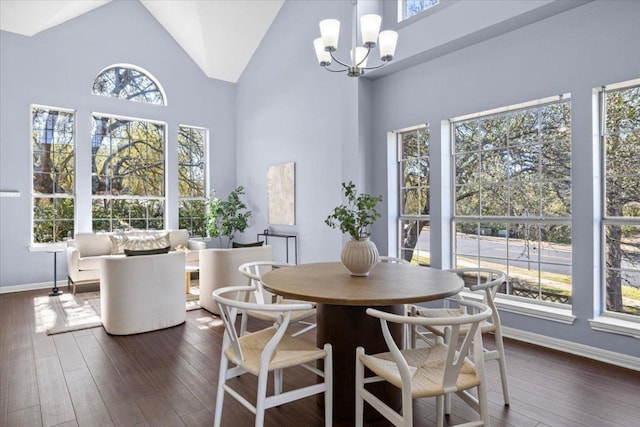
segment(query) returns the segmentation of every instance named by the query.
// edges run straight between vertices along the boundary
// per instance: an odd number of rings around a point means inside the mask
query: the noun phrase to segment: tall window
[[[132,119],[117,118],[112,116],[92,115],[92,200],[93,230],[109,231],[121,229],[164,229],[165,159],[164,151],[165,141],[165,128],[164,124]]]
[[[500,292],[532,299],[563,303],[571,303],[571,153],[570,102],[566,95],[543,100],[524,106],[506,108],[452,121],[454,188],[454,263],[457,267],[482,266],[506,270],[511,281]]]
[[[441,0],[398,0],[399,14],[398,21],[403,21],[401,20],[407,19],[428,9],[439,4]]]
[[[165,97],[161,87],[149,74],[130,65],[115,65],[105,69],[95,78],[93,86],[93,94],[103,96],[108,96],[128,100],[160,105],[166,105]]]
[[[415,264],[430,266],[429,217],[429,146],[430,132],[427,126],[397,132],[399,184],[399,210],[400,214],[399,223],[399,253],[401,257]]]
[[[192,236],[202,236],[206,235],[203,220],[205,212],[206,190],[206,150],[207,130],[202,128],[179,126],[178,141],[178,170],[179,202],[179,228],[189,230]]]
[[[75,198],[74,194],[75,152],[75,112],[68,110],[38,106],[32,106],[31,110],[32,158],[32,172],[33,176],[32,193],[33,210],[32,215],[32,243],[52,243],[61,241],[66,237],[73,234],[74,226],[74,206]]]
[[[603,215],[604,255],[604,310],[640,316],[640,79],[632,82],[604,89],[602,93],[601,113],[602,117],[603,172],[604,182]]]

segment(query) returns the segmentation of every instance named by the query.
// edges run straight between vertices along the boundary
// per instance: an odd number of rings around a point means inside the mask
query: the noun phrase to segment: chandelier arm
[[[348,71],[346,70],[348,69],[340,69],[334,70],[327,67],[329,66],[325,66],[324,69],[327,71],[335,73],[344,72]]]
[[[371,51],[371,46],[368,46],[367,49],[368,49],[366,54],[362,60],[356,65],[356,67],[364,69],[369,69],[366,67],[360,67],[360,65],[366,61]]]
[[[334,56],[333,52],[329,51],[331,57],[334,61],[347,68],[351,67],[350,66],[350,65],[344,63],[339,60]]]

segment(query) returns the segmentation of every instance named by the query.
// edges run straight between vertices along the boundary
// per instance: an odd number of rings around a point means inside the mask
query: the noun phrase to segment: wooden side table
[[[191,285],[191,274],[195,272],[199,272],[199,267],[197,266],[185,266],[185,293],[188,294],[190,293]]]

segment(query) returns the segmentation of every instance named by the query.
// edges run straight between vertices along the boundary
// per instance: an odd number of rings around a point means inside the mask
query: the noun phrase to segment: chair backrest
[[[217,289],[212,292],[212,297],[218,306],[225,328],[225,334],[223,342],[223,352],[229,345],[233,346],[236,355],[243,361],[244,357],[240,344],[240,338],[236,329],[235,323],[238,311],[254,310],[267,311],[271,311],[280,313],[279,320],[274,326],[277,330],[273,337],[265,347],[262,358],[268,360],[284,334],[289,324],[292,312],[312,309],[313,305],[309,303],[281,304],[260,304],[243,301],[244,295],[241,294],[252,293],[256,290],[253,286],[232,286]]]
[[[473,301],[463,300],[458,303],[466,309],[465,314],[449,317],[423,317],[403,316],[368,308],[366,311],[368,315],[379,318],[384,338],[394,361],[398,368],[403,384],[410,384],[412,375],[408,364],[394,340],[389,329],[388,322],[395,323],[420,326],[434,326],[449,327],[452,331],[445,362],[444,374],[442,380],[442,386],[445,393],[457,391],[456,383],[467,354],[472,348],[476,369],[480,376],[484,377],[484,366],[482,348],[482,335],[478,324],[490,317],[492,311],[487,305]]]
[[[405,264],[410,264],[410,262],[402,258],[389,256],[379,256],[379,261],[382,262],[392,263]]]
[[[483,301],[493,312],[491,321],[495,324],[499,324],[499,314],[494,299],[499,286],[507,281],[506,273],[499,270],[481,267],[473,267],[471,268],[465,268],[451,269],[447,271],[460,275],[464,279],[465,285],[471,292],[483,292]]]
[[[263,304],[270,303],[272,298],[272,294],[264,290],[261,280],[262,274],[272,270],[273,266],[279,268],[293,266],[291,264],[273,261],[253,261],[242,264],[238,268],[239,272],[249,279],[249,285],[255,287],[254,297],[256,303]]]

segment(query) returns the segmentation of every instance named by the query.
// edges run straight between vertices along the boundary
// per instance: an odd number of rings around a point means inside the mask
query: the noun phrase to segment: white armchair
[[[104,328],[110,335],[127,335],[167,328],[183,323],[186,319],[185,270],[185,256],[183,252],[173,252],[166,254],[154,255],[102,258],[100,264],[101,317]]]
[[[253,261],[272,261],[272,249],[270,245],[263,246],[228,249],[220,249],[216,248],[201,250],[200,252],[199,301],[200,307],[219,315],[219,309],[212,296],[212,292],[217,289],[223,287],[249,285],[250,279],[244,276],[239,270],[240,265]]]

